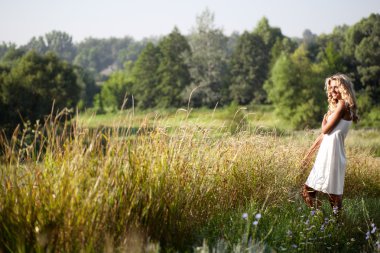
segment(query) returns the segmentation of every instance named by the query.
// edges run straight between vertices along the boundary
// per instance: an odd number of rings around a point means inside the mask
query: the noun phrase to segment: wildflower
[[[311,216],[314,216],[315,214],[315,210],[312,210],[311,212]]]
[[[247,219],[248,218],[248,214],[247,213],[243,213],[242,216],[243,219]]]
[[[254,226],[258,225],[258,221],[256,220],[252,223]]]
[[[336,214],[338,213],[338,207],[334,206],[333,209],[333,213]]]
[[[294,248],[295,248],[299,247],[295,244],[292,244],[293,249]]]
[[[255,218],[258,220],[262,218],[260,217],[262,217],[260,213],[257,213],[255,216]]]
[[[379,241],[375,241],[377,242],[375,243],[377,247],[378,250],[380,250],[380,242]]]
[[[371,223],[371,227],[372,227],[371,233],[374,234],[376,232],[377,228],[375,224],[373,223]]]
[[[324,224],[322,224],[320,230],[323,231],[324,231],[325,227]]]
[[[351,241],[354,242],[356,240],[353,238],[351,238]]]
[[[370,232],[368,231],[367,231],[365,240],[366,239],[367,241],[370,237]]]
[[[289,237],[293,237],[291,236],[293,235],[291,230],[288,230],[287,232],[287,236]]]
[[[307,225],[309,224],[309,220],[308,218],[305,222],[306,226]]]

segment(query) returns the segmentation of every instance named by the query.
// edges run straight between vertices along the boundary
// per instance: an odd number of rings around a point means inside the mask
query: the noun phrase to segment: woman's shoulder
[[[346,120],[352,120],[352,115],[349,104],[347,101],[343,100],[339,100],[338,102],[338,104],[339,102],[338,107],[340,107],[340,110],[342,114],[342,118]]]
[[[336,110],[334,111],[343,111],[347,109],[347,105],[345,101],[343,100],[339,100],[337,104]]]

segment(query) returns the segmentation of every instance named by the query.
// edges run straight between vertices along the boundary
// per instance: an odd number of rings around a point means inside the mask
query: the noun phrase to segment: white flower
[[[258,221],[262,216],[260,213],[257,213],[255,216],[255,217]]]
[[[248,214],[247,213],[243,213],[242,216],[243,219],[247,219],[248,218]]]

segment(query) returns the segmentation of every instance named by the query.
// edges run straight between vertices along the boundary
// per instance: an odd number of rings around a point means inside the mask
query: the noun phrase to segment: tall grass
[[[1,177],[0,198],[0,251],[8,252],[43,251],[75,252],[80,251],[126,251],[139,252],[165,250],[190,250],[207,237],[210,242],[227,235],[231,231],[237,231],[238,237],[230,236],[231,242],[240,243],[240,232],[248,236],[246,242],[261,238],[261,244],[251,244],[261,248],[267,245],[279,250],[281,238],[270,238],[269,228],[253,234],[251,229],[233,230],[234,226],[239,226],[241,213],[247,208],[254,212],[262,212],[274,217],[281,217],[281,210],[288,216],[286,224],[295,216],[300,205],[299,190],[308,173],[299,169],[302,157],[309,143],[290,137],[284,138],[274,133],[264,133],[258,129],[250,129],[246,122],[240,129],[233,120],[227,127],[207,128],[186,124],[187,117],[177,126],[169,129],[161,124],[159,119],[148,125],[143,121],[137,129],[132,127],[133,116],[129,115],[113,127],[92,129],[64,120],[66,114],[62,113],[56,116],[50,116],[42,126],[38,124],[21,129],[17,128],[10,138],[2,137],[1,142],[3,152],[0,168]],[[380,196],[380,161],[361,149],[349,148],[347,152],[349,163],[347,170],[345,194],[348,198],[371,197],[378,200]],[[224,222],[231,219],[238,222],[229,225]],[[244,122],[244,117],[238,116],[239,122]],[[274,226],[270,221],[267,226]],[[304,213],[309,211],[302,207]]]

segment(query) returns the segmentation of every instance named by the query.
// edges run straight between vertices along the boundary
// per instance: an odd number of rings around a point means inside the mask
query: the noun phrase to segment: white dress
[[[313,167],[305,184],[315,190],[326,193],[339,195],[343,194],[346,160],[344,144],[345,139],[352,121],[341,119],[335,127],[330,133],[324,135]],[[332,114],[326,119],[329,120]]]

